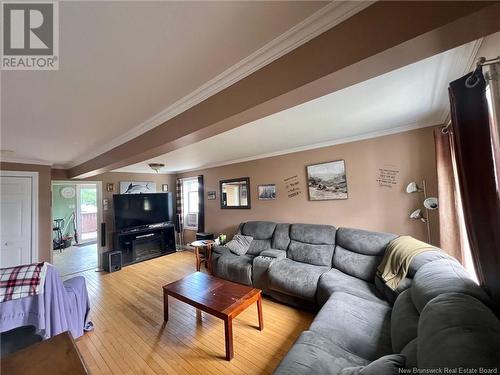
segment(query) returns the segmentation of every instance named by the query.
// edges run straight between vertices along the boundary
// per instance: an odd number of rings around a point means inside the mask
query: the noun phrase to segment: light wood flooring
[[[313,318],[312,314],[289,307],[266,298],[263,300],[264,330],[258,331],[257,306],[251,306],[234,320],[234,359],[229,362],[224,359],[224,326],[222,321],[173,298],[169,298],[169,322],[163,325],[162,286],[195,271],[193,252],[180,252],[126,267],[120,271],[111,274],[88,271],[79,274],[86,278],[91,304],[91,318],[96,328],[77,340],[77,345],[92,374],[215,374],[271,374],[301,332],[308,328]]]
[[[64,276],[87,270],[93,270],[97,268],[97,243],[78,246],[71,246],[61,251],[59,250],[53,250],[53,255],[52,262],[59,272],[61,276]]]

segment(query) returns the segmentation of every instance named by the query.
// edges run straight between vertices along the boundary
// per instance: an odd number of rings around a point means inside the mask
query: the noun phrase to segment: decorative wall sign
[[[152,193],[156,193],[156,183],[152,182],[138,182],[124,181],[120,181],[120,194],[129,194]]]
[[[207,194],[207,199],[210,200],[215,200],[216,198],[216,191],[208,191]]]
[[[287,194],[288,198],[293,198],[298,196],[303,193],[302,192],[300,186],[300,182],[297,175],[295,175],[284,179],[285,187]]]
[[[168,184],[162,184],[162,191],[164,192],[168,192],[169,190],[169,188]]]
[[[109,192],[113,192],[115,189],[115,184],[113,183],[107,183],[106,186],[106,191]]]
[[[275,200],[276,198],[276,185],[274,184],[267,184],[263,185],[258,185],[258,199],[261,200]]]
[[[394,165],[387,164],[378,169],[378,176],[376,181],[379,187],[392,188],[398,184],[399,180],[399,175],[400,171],[398,167]]]
[[[330,162],[306,166],[307,171],[309,200],[332,200],[347,199],[348,195],[345,164],[345,160],[339,160]]]

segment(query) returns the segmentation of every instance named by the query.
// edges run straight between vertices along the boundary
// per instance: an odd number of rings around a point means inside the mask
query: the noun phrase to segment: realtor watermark
[[[0,67],[4,70],[58,70],[59,66],[59,10],[57,1],[41,1],[37,2],[23,1],[2,1],[1,11],[2,29],[2,54]]]
[[[431,368],[427,369],[413,367],[413,368],[399,368],[399,374],[453,374],[451,375],[460,374],[499,374],[499,368],[495,367],[494,368],[480,367],[475,368],[463,367],[447,367]]]

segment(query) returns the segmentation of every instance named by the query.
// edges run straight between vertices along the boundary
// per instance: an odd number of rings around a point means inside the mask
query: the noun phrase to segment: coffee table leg
[[[264,328],[263,316],[262,309],[262,298],[261,294],[260,294],[257,300],[258,317],[259,321],[259,330],[261,330],[261,332]]]
[[[169,317],[168,314],[168,295],[164,289],[163,293],[164,305],[164,322],[167,322]]]
[[[233,347],[233,341],[232,322],[232,318],[228,317],[224,319],[225,331],[225,344],[226,356],[226,360],[230,361],[233,357],[234,356]]]

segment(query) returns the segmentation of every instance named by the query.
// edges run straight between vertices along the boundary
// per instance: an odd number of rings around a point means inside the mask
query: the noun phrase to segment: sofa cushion
[[[372,283],[374,282],[376,270],[382,259],[387,245],[392,239],[397,237],[392,234],[373,232],[364,230],[349,228],[339,228],[337,231],[336,246],[333,258],[333,266],[338,269],[347,274]]]
[[[420,316],[413,303],[411,296],[410,290],[406,290],[398,296],[393,307],[391,322],[391,331],[392,347],[395,353],[400,353],[403,348],[411,341],[417,337],[417,330],[419,318]]]
[[[276,291],[301,298],[310,301],[315,301],[316,292],[318,280],[323,273],[327,272],[330,268],[326,267],[316,266],[304,263],[296,262],[290,259],[286,258],[277,260],[271,263],[268,271],[269,279],[269,288]]]
[[[228,251],[228,252],[222,255],[219,254],[218,258],[213,261],[215,275],[222,278],[239,283],[251,286],[252,284],[252,264],[254,257],[250,255],[241,255],[243,256],[236,255]]]
[[[241,228],[241,233],[244,235],[253,237],[256,240],[271,240],[273,236],[274,231],[276,227],[276,223],[272,222],[262,221],[250,221],[243,224]]]
[[[421,312],[425,306],[430,300],[443,293],[458,292],[473,296],[484,302],[490,302],[486,292],[473,281],[465,269],[456,261],[449,259],[440,259],[423,265],[416,273],[411,288],[410,288],[412,300],[419,312]]]
[[[391,354],[392,350],[390,336],[390,323],[391,307],[386,305],[371,301],[350,294],[339,292],[335,292],[320,310],[310,327],[310,330],[329,338],[342,348],[354,354],[372,361],[384,355]]]
[[[402,349],[400,353],[406,357],[406,368],[412,369],[416,367],[417,367],[418,362],[417,361],[417,349],[418,339],[416,338],[411,341]]]
[[[383,257],[382,255],[375,255],[375,256],[360,254],[350,250],[346,249],[339,245],[335,246],[335,253],[333,259],[333,266],[347,274],[368,282],[374,282],[376,270]]]
[[[270,249],[271,247],[274,231],[276,227],[276,223],[272,222],[262,221],[251,221],[244,223],[240,223],[237,234],[240,234],[253,237],[253,241],[251,243],[247,253],[249,255],[257,256],[264,250]]]
[[[336,244],[359,254],[370,255],[383,255],[389,242],[397,237],[396,235],[388,233],[374,232],[365,230],[350,228],[338,228],[337,233]]]
[[[313,374],[317,375],[332,374],[338,374],[344,367],[359,366],[367,365],[370,361],[362,358],[338,346],[326,337],[311,331],[305,331],[299,337],[291,349],[274,372],[275,375],[308,375]]]
[[[232,240],[227,243],[226,245],[230,250],[233,253],[237,255],[242,255],[246,254],[249,249],[251,243],[253,239],[251,236],[246,236],[238,234],[234,236]]]
[[[342,375],[396,375],[400,374],[400,369],[405,368],[405,357],[402,355],[396,354],[392,354],[381,357],[366,366],[351,367],[347,368],[341,370],[339,374]]]
[[[422,312],[418,328],[418,348],[417,355],[419,368],[454,368],[458,367],[469,368],[495,368],[500,366],[500,321],[488,307],[474,297],[460,293],[446,293],[435,298],[426,305]]]
[[[290,227],[290,236],[291,240],[288,249],[288,257],[298,262],[322,266],[327,266],[331,267],[335,241],[335,235],[336,229],[332,226],[324,225],[302,224],[292,224]]]
[[[442,251],[426,251],[415,256],[412,260],[409,266],[408,272],[406,277],[400,282],[395,291],[390,288],[377,276],[375,278],[375,284],[378,290],[384,295],[385,299],[392,303],[394,303],[398,295],[410,287],[412,283],[413,278],[416,273],[423,265],[436,260],[441,259],[450,259],[456,261],[451,257]]]
[[[318,285],[317,296],[318,305],[322,306],[334,292],[343,292],[380,303],[384,304],[388,304],[381,296],[374,284],[367,282],[346,274],[336,269],[332,269],[321,275]]]
[[[274,233],[272,241],[272,248],[275,249],[283,250],[287,250],[290,242],[290,224],[277,224]]]
[[[321,245],[324,244],[335,245],[335,241],[336,231],[335,227],[329,225],[309,224],[292,224],[290,228],[290,238],[293,240],[305,243]]]
[[[295,261],[318,266],[328,266],[328,268],[331,268],[332,258],[334,250],[334,246],[325,244],[321,245],[317,244],[309,244],[296,241],[292,240],[289,246],[288,251],[288,257]]]

